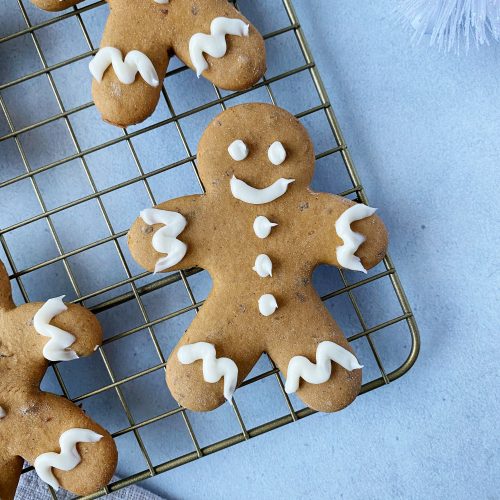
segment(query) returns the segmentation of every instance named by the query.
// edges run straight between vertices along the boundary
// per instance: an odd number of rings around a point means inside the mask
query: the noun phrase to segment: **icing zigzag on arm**
[[[362,234],[352,231],[350,226],[352,222],[366,218],[374,214],[377,209],[369,207],[363,204],[356,204],[342,213],[335,223],[335,228],[339,237],[343,240],[344,244],[336,248],[336,255],[338,263],[344,268],[367,273],[359,258],[354,254],[365,240],[365,238]]]
[[[290,359],[287,371],[285,390],[289,394],[297,391],[299,387],[300,378],[302,378],[307,382],[314,384],[320,384],[329,380],[331,376],[331,363],[332,361],[340,365],[345,369],[349,371],[362,368],[353,354],[344,348],[333,342],[329,341],[324,341],[318,344],[316,352],[316,365],[303,356],[295,356]]]
[[[68,348],[76,341],[75,336],[57,327],[50,324],[54,317],[67,310],[67,307],[62,300],[64,296],[50,299],[37,311],[34,317],[33,325],[37,333],[46,337],[50,337],[50,339],[44,347],[43,352],[44,357],[50,361],[67,361],[77,359],[78,355],[74,351]]]
[[[146,83],[153,87],[159,86],[159,79],[155,68],[150,59],[143,53],[137,50],[133,50],[127,53],[124,60],[120,50],[113,47],[104,47],[99,49],[95,56],[89,64],[89,68],[92,75],[100,84],[104,73],[111,64],[119,81],[124,84],[132,84],[135,80],[136,74],[139,73]]]
[[[197,33],[192,36],[189,42],[189,52],[192,63],[196,70],[198,78],[208,68],[208,64],[203,54],[204,52],[215,58],[221,58],[226,54],[227,48],[227,44],[225,38],[226,35],[242,36],[248,36],[249,32],[249,25],[238,19],[233,19],[222,17],[218,17],[212,20],[210,27],[210,35],[202,33]]]
[[[154,271],[156,273],[160,272],[179,263],[185,257],[187,250],[187,245],[176,238],[185,229],[187,222],[184,216],[176,212],[152,208],[141,211],[140,216],[146,224],[150,225],[159,224],[165,225],[153,235],[152,242],[152,246],[157,252],[167,254],[167,256],[159,259],[156,263]]]
[[[76,447],[77,443],[94,443],[100,441],[103,436],[87,429],[74,428],[66,431],[60,436],[59,443],[61,449],[61,453],[49,452],[39,455],[34,462],[34,467],[39,477],[57,491],[60,486],[52,471],[52,467],[66,472],[72,470],[79,465],[81,461],[81,457]]]
[[[238,369],[236,364],[233,360],[224,357],[220,358],[216,358],[216,351],[214,345],[206,342],[198,342],[180,347],[177,354],[180,364],[190,364],[198,360],[203,360],[203,376],[205,381],[211,383],[217,383],[224,376],[224,397],[231,403],[232,396],[236,388],[238,373]]]

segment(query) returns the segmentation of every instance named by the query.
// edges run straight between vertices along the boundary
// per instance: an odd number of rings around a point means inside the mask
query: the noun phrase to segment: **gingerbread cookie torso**
[[[263,38],[244,16],[227,0],[108,0],[110,11],[100,48],[88,66],[94,78],[92,86],[93,98],[105,121],[118,126],[125,126],[141,122],[153,112],[157,104],[170,57],[176,55],[188,66],[221,88],[231,90],[242,90],[250,87],[262,77],[266,68],[266,56]],[[82,0],[31,0],[39,7],[46,10],[61,10],[77,3]]]
[[[61,487],[79,495],[90,494],[105,486],[111,479],[117,464],[117,452],[115,444],[110,434],[92,420],[77,406],[65,398],[40,391],[39,386],[50,361],[65,361],[92,354],[102,341],[101,328],[95,316],[81,306],[64,304],[61,297],[51,299],[44,303],[30,303],[16,307],[12,301],[10,284],[5,267],[0,263],[0,499],[13,500],[23,465],[23,459],[32,464],[41,479],[56,489]]]
[[[313,147],[307,132],[296,118],[284,110],[268,104],[246,104],[227,109],[211,122],[200,141],[198,153],[198,169],[207,194],[175,199],[143,211],[128,233],[129,247],[134,258],[144,268],[158,272],[198,266],[208,270],[213,280],[213,289],[200,311],[169,358],[167,366],[167,383],[177,402],[190,409],[202,411],[213,409],[228,399],[250,371],[263,352],[267,352],[285,376],[287,392],[295,392],[307,404],[317,410],[329,412],[341,409],[354,400],[360,389],[361,367],[346,339],[312,286],[311,275],[317,265],[323,263],[365,272],[383,259],[387,245],[387,233],[383,224],[371,208],[334,195],[312,192],[309,187],[314,167]]]

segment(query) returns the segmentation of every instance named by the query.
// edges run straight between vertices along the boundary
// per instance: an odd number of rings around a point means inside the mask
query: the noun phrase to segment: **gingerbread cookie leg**
[[[266,55],[264,41],[261,35],[249,21],[230,4],[225,0],[208,0],[198,3],[193,8],[188,1],[182,6],[177,6],[177,24],[184,28],[177,31],[176,36],[172,41],[175,53],[184,62],[195,71],[220,87],[229,90],[240,90],[248,88],[257,82],[262,76],[266,69]]]
[[[16,489],[22,469],[23,463],[22,458],[17,456],[13,457],[7,454],[6,450],[0,450],[0,498],[3,500],[10,500],[14,498]]]
[[[60,11],[75,5],[83,1],[84,0],[31,0],[33,4],[42,9],[48,11]]]
[[[286,378],[285,390],[289,393],[295,393],[306,404],[317,411],[328,412],[337,411],[349,405],[358,395],[361,383],[361,366],[336,322],[331,318],[313,289],[301,299],[306,307],[301,307],[298,303],[287,309],[287,313],[295,316],[289,320],[290,328],[283,332],[279,339],[269,339],[268,353]]]
[[[29,404],[17,409],[21,418],[11,421],[11,432],[17,436],[13,445],[16,453],[34,465],[37,474],[46,482],[56,489],[61,487],[80,495],[90,494],[103,487],[111,480],[117,459],[116,447],[109,433],[86,416],[83,411],[64,398],[49,393],[39,393],[29,398]]]
[[[242,333],[252,339],[250,324],[242,325],[241,317],[236,314],[230,318],[221,313],[233,299],[227,294],[219,294],[214,290],[185,334],[168,359],[166,377],[168,386],[174,398],[182,405],[194,411],[207,411],[217,408],[226,400],[230,401],[235,389],[248,374],[262,353],[255,342],[242,342]]]
[[[99,50],[88,66],[94,78],[92,85],[92,94],[96,105],[105,121],[123,127],[143,121],[154,111],[158,101],[169,58],[169,48],[163,33],[154,27],[147,29],[150,21],[148,9],[136,10],[132,4],[126,8],[118,9],[111,3],[111,9]],[[151,1],[151,8],[159,6]],[[144,29],[135,29],[134,26],[142,26]]]

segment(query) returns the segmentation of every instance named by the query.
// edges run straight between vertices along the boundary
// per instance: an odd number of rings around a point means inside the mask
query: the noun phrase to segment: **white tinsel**
[[[497,41],[500,39],[500,0],[403,0],[398,10],[401,18],[414,29],[413,39],[417,44],[426,35],[430,35],[430,44],[438,46],[441,50],[459,52],[461,47],[469,48],[471,41],[477,46],[489,43],[490,39]]]

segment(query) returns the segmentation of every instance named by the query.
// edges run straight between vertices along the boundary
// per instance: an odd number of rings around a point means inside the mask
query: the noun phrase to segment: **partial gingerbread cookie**
[[[185,64],[221,88],[231,90],[242,90],[250,87],[262,77],[266,68],[265,44],[262,37],[244,16],[227,0],[107,0],[110,6],[110,13],[101,43],[101,47],[89,65],[94,80],[92,88],[93,98],[105,121],[118,126],[125,126],[141,122],[153,112],[157,104],[169,60],[174,55],[178,56]],[[81,0],[31,0],[45,10],[60,10],[75,4]]]
[[[115,444],[109,433],[85,415],[83,411],[69,400],[40,390],[39,386],[50,361],[67,361],[92,354],[102,342],[102,331],[97,319],[86,309],[78,305],[64,304],[61,297],[51,299],[44,303],[29,303],[16,307],[12,300],[10,283],[4,264],[0,263],[0,499],[5,500],[13,499],[23,465],[23,459],[33,465],[40,478],[57,490],[61,487],[79,495],[90,494],[105,486],[111,479],[117,464],[117,452]]]
[[[387,231],[374,209],[334,195],[312,192],[309,187],[314,167],[313,145],[305,129],[295,117],[284,110],[267,104],[245,104],[228,109],[211,121],[200,142],[198,152],[198,169],[207,193],[172,200],[143,211],[129,232],[128,241],[133,258],[144,268],[158,272],[169,271],[198,266],[208,270],[213,280],[213,289],[199,313],[169,358],[167,366],[167,383],[173,395],[180,404],[192,410],[210,410],[231,399],[234,390],[245,378],[264,351],[268,353],[286,377],[286,392],[296,394],[313,409],[329,412],[339,410],[354,400],[360,389],[361,367],[337,324],[330,316],[311,283],[311,275],[315,267],[322,263],[365,272],[383,259],[387,244]]]

